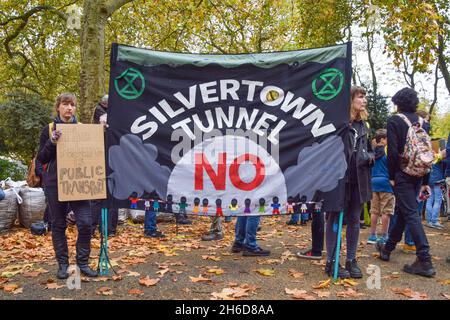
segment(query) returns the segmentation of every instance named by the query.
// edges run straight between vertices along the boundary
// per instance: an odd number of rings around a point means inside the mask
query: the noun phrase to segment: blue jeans
[[[434,224],[438,222],[438,220],[440,209],[442,202],[442,192],[440,186],[435,184],[435,185],[431,186],[431,193],[429,199],[427,200],[426,211],[426,218],[428,223]]]
[[[300,219],[300,214],[296,213],[297,214],[292,214],[291,217],[290,221],[295,222],[293,223],[298,223],[298,222]]]
[[[235,244],[242,245],[251,250],[254,250],[258,248],[256,241],[256,235],[260,220],[260,216],[253,216],[247,217],[243,216],[239,216],[237,219],[235,233]]]
[[[144,232],[154,232],[157,230],[156,223],[156,212],[154,211],[145,211],[144,230]]]

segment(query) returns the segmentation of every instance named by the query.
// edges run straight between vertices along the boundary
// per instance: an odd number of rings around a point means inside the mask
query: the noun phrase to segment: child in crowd
[[[367,243],[374,244],[378,241],[384,243],[386,242],[388,235],[388,231],[390,219],[394,211],[395,199],[392,187],[389,182],[389,174],[387,164],[386,148],[387,142],[387,129],[378,129],[375,138],[376,143],[375,150],[375,164],[372,170],[372,176],[371,180],[372,188],[372,197],[370,210],[371,218],[371,231]],[[381,233],[381,237],[377,238],[376,231],[379,216],[381,218],[382,224]]]
[[[157,224],[156,217],[159,210],[159,205],[160,201],[155,197],[151,202],[149,197],[144,200],[145,217],[144,224],[144,235],[147,237],[158,238],[162,238],[166,236],[162,232],[157,230]]]

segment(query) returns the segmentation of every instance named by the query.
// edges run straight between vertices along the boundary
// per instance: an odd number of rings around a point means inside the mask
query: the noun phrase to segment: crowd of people
[[[421,215],[424,200],[426,200],[426,226],[432,228],[443,228],[438,219],[442,196],[440,186],[445,177],[450,184],[450,134],[446,149],[432,154],[434,162],[430,173],[423,158],[423,168],[405,157],[407,152],[414,148],[414,144],[426,143],[430,127],[428,114],[421,114],[417,109],[419,102],[417,94],[413,89],[405,88],[399,91],[391,98],[398,111],[388,119],[387,128],[378,129],[372,139],[368,122],[367,93],[363,87],[351,87],[351,95],[347,159],[344,218],[346,229],[346,255],[345,266],[339,266],[338,273],[339,278],[362,278],[363,274],[356,259],[357,248],[360,242],[361,214],[364,204],[370,204],[371,223],[368,243],[374,244],[381,260],[389,261],[391,254],[404,235],[405,241],[404,249],[415,252],[417,257],[413,263],[405,265],[403,270],[408,273],[431,277],[436,274],[431,257],[429,244],[423,227]],[[75,114],[77,101],[74,94],[64,93],[58,96],[54,105],[56,116],[53,121],[42,129],[39,149],[36,160],[36,174],[42,175],[47,205],[45,219],[51,228],[53,245],[58,266],[57,277],[65,280],[68,276],[69,258],[66,234],[67,222],[66,216],[70,210],[74,213],[78,233],[76,245],[76,262],[82,274],[91,277],[96,277],[98,272],[89,268],[90,242],[100,223],[101,208],[108,205],[104,200],[62,202],[58,200],[56,146],[62,133],[55,128],[57,123],[78,124]],[[332,276],[336,255],[340,212],[323,212],[319,210],[311,214],[312,247],[297,253],[298,258],[321,259],[325,242],[326,248],[326,261],[325,272]],[[241,252],[245,256],[267,256],[271,253],[257,244],[260,216],[238,216],[236,222],[234,242],[231,249],[233,253]],[[149,237],[164,238],[163,232],[157,231],[155,206],[146,201],[144,234]],[[201,237],[203,241],[223,240],[222,220],[231,221],[221,216],[211,217],[211,229]],[[107,127],[106,121],[108,97],[104,96],[95,108],[93,123],[100,123]],[[108,221],[108,235],[115,236],[117,228],[117,209],[110,207]],[[306,219],[295,209],[286,224],[297,225],[300,217],[304,226]],[[185,213],[175,215],[178,223],[191,224]],[[381,218],[381,231],[377,236],[377,225]],[[425,158],[431,150],[422,150]]]

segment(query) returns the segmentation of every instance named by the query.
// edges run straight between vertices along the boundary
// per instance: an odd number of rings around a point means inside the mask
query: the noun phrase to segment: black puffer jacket
[[[360,203],[362,204],[371,200],[372,193],[371,182],[371,168],[374,162],[374,155],[369,137],[369,130],[366,124],[362,121],[354,121],[350,127],[350,145],[351,149],[347,181],[347,199],[349,199],[349,188],[357,186],[359,191]]]
[[[47,164],[46,169],[43,173],[43,184],[46,188],[51,189],[57,189],[57,167],[56,146],[51,142],[49,134],[49,124],[44,127],[41,132],[40,140],[40,144],[39,151],[37,155],[37,159],[44,165]],[[52,124],[52,131],[56,129],[56,123],[64,123],[57,116]],[[77,123],[75,116],[70,123]]]

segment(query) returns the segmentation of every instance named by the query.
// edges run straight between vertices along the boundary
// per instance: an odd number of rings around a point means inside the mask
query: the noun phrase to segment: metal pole
[[[333,281],[336,281],[338,276],[339,262],[340,255],[341,237],[342,228],[343,220],[343,211],[340,211],[339,218],[338,230],[337,235],[336,252],[334,270],[333,277]]]

